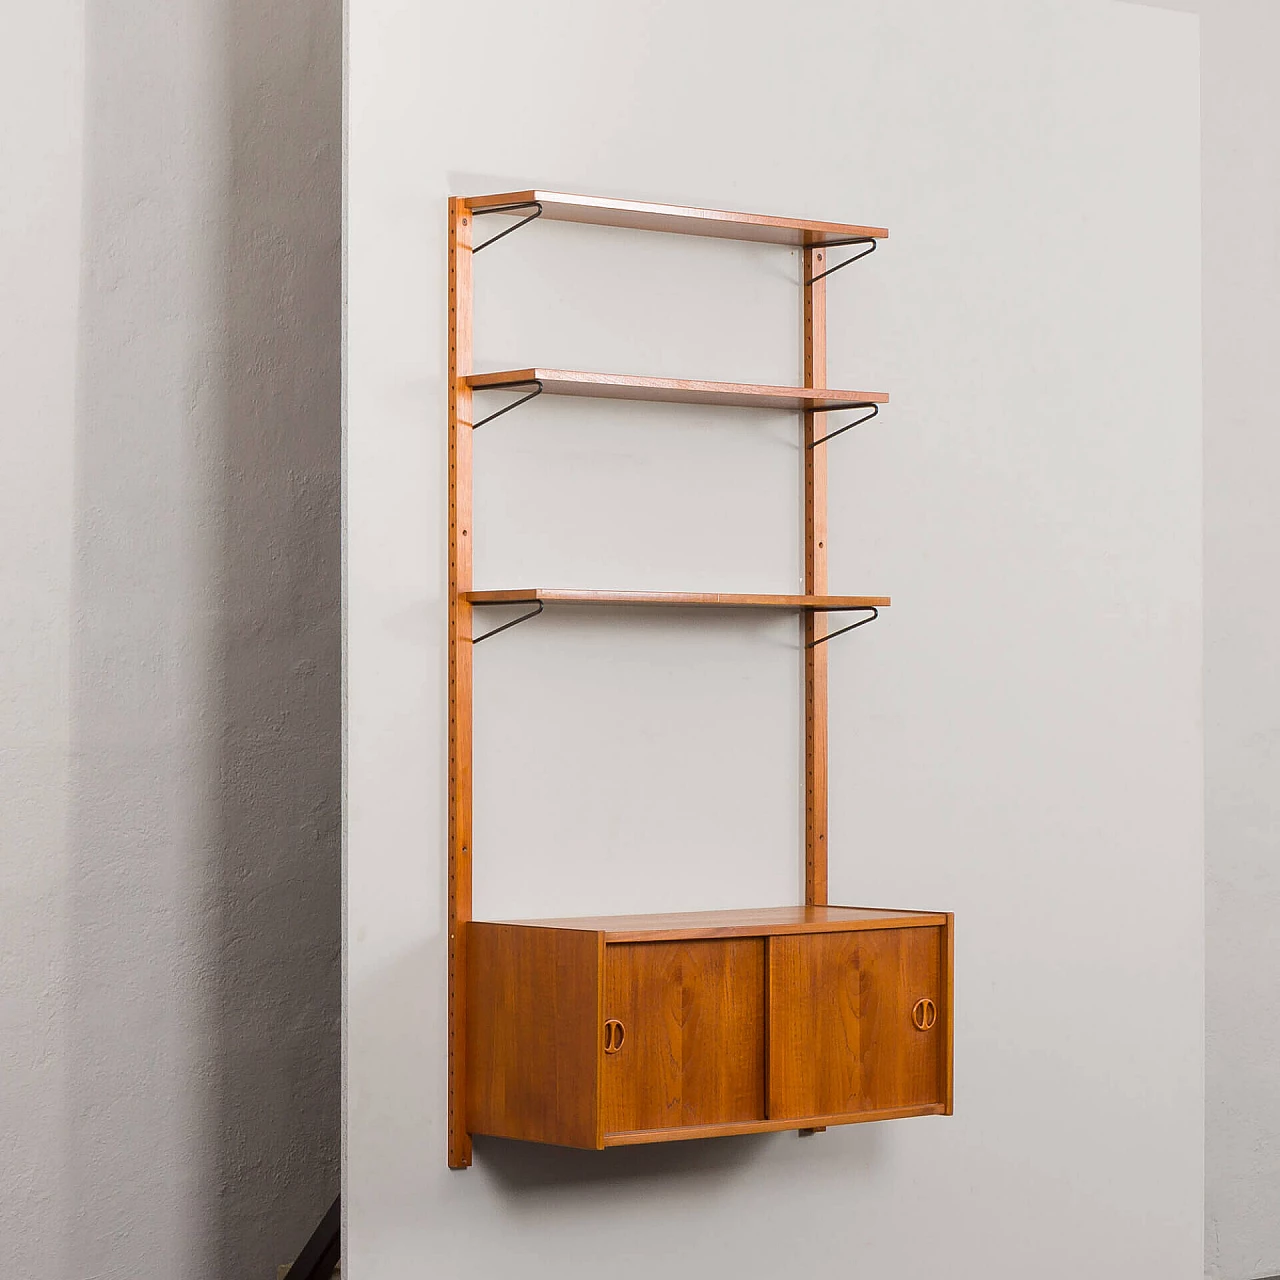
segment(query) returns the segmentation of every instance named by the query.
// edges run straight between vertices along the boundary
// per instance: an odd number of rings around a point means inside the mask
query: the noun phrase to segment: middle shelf
[[[520,589],[476,590],[463,593],[463,597],[474,606],[549,603],[618,605],[694,606],[718,608],[755,608],[819,613],[863,610],[890,606],[890,597],[881,596],[814,595],[554,589],[533,587]]]
[[[837,389],[749,384],[609,374],[537,368],[467,375],[462,381],[472,390],[491,390],[535,387],[544,394],[643,401],[819,412],[829,412],[888,403],[889,393]]]

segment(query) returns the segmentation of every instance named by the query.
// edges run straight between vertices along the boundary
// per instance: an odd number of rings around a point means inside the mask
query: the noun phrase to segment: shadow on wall
[[[338,1190],[340,1099],[340,429],[341,5],[338,0],[189,0],[159,7],[136,0],[88,0],[86,7],[86,155],[77,429],[75,611],[73,622],[73,887],[67,922],[71,1008],[65,1158],[72,1217],[64,1273],[181,1277],[266,1276],[295,1255]]]
[[[787,1169],[794,1163],[806,1178],[824,1164],[833,1176],[874,1179],[884,1164],[887,1125],[873,1124],[840,1126],[810,1137],[788,1132],[631,1146],[594,1151],[475,1136],[473,1169],[446,1173],[445,1061],[431,1059],[437,1043],[433,1031],[443,1017],[444,976],[447,957],[444,920],[429,944],[406,951],[352,988],[348,1034],[383,1065],[379,1096],[364,1099],[367,1115],[377,1111],[381,1124],[365,1124],[361,1143],[376,1142],[362,1157],[375,1160],[386,1187],[377,1198],[377,1231],[434,1230],[456,1211],[457,1201],[432,1191],[423,1171],[443,1176],[464,1194],[469,1185],[490,1187],[512,1211],[549,1208],[558,1201],[577,1203],[584,1188],[606,1195],[644,1193],[647,1187],[669,1189],[684,1182],[703,1188],[747,1178],[758,1163],[766,1159]],[[396,1120],[431,1135],[426,1145],[397,1140]],[[420,1112],[392,1116],[386,1099],[411,1099]]]
[[[685,1142],[659,1143],[647,1146],[621,1147],[598,1152],[482,1137],[474,1138],[474,1154],[504,1192],[512,1196],[554,1194],[559,1188],[606,1184],[632,1184],[656,1178],[668,1184],[673,1178],[702,1180],[746,1175],[747,1168],[765,1155],[767,1146],[780,1140],[777,1135],[752,1135]]]

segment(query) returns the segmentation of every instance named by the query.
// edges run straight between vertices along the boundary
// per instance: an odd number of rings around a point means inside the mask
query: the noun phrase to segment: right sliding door
[[[862,1113],[948,1105],[949,1010],[946,1006],[947,931],[939,926],[771,936],[768,940],[767,1009],[767,1109],[770,1120],[836,1117]]]

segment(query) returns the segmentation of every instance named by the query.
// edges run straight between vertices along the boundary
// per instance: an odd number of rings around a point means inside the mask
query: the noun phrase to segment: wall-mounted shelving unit
[[[536,191],[449,200],[449,1165],[470,1165],[472,1133],[590,1148],[830,1125],[952,1111],[952,915],[830,906],[827,883],[827,641],[874,619],[890,598],[827,592],[826,444],[876,413],[888,394],[826,387],[826,280],[885,239],[886,229]],[[805,905],[744,911],[504,922],[472,921],[472,656],[475,644],[533,618],[548,604],[783,610],[798,614],[804,678],[805,764]],[[522,588],[475,590],[472,583],[472,431],[543,394],[795,411],[801,415],[804,462],[804,593],[764,594]],[[474,254],[539,218],[790,246],[802,249],[803,365],[801,386],[786,387],[533,368],[479,373],[472,369]],[[535,607],[477,636],[472,630],[474,610],[498,605]],[[475,238],[475,219],[497,213],[516,220],[484,240]],[[501,390],[519,395],[475,419],[475,396]],[[869,409],[864,416],[828,431],[828,413]],[[828,614],[870,615],[829,631]],[[857,249],[833,265],[830,249]]]

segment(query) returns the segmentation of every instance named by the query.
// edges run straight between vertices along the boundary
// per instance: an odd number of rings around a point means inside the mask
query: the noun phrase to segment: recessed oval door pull
[[[912,1010],[912,1020],[917,1029],[925,1031],[933,1027],[937,1018],[937,1011],[935,1003],[932,999],[926,997],[918,1000]]]
[[[614,1019],[608,1019],[604,1025],[604,1044],[605,1052],[609,1054],[615,1054],[621,1050],[625,1037],[625,1027],[621,1021]]]

